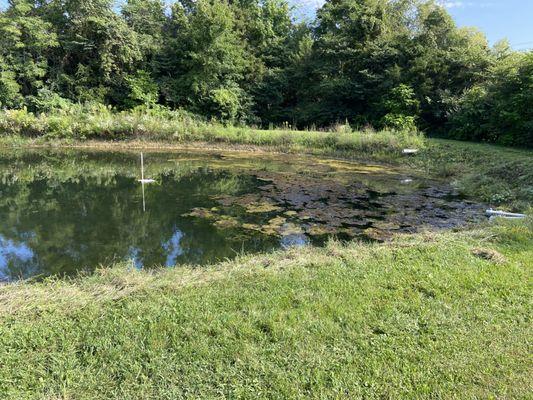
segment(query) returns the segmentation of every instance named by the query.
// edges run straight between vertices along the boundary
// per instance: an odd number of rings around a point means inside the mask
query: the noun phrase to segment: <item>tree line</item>
[[[178,0],[169,5],[162,0],[126,0],[119,4],[112,0],[10,0],[7,8],[0,13],[0,107],[5,108],[26,108],[37,113],[65,107],[72,103],[102,103],[121,110],[139,107],[164,107],[185,109],[209,119],[262,126],[285,125],[301,128],[325,127],[339,122],[358,127],[390,128],[404,130],[421,129],[455,138],[533,147],[533,52],[515,52],[504,40],[491,48],[484,34],[474,29],[457,27],[445,9],[432,1],[414,0],[327,0],[312,21],[298,21],[293,18],[291,8],[285,0]]]

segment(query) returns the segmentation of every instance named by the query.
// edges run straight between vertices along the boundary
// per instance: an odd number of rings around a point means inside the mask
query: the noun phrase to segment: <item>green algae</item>
[[[480,211],[480,207],[455,199],[457,195],[452,188],[397,169],[379,165],[361,165],[350,161],[310,158],[296,158],[290,165],[286,165],[283,159],[271,155],[261,160],[243,160],[233,154],[216,159],[213,165],[230,163],[229,168],[251,175],[258,183],[254,190],[237,195],[228,194],[213,196],[213,200],[222,208],[220,212],[196,212],[197,216],[216,220],[216,226],[239,227],[247,231],[253,231],[269,236],[302,235],[317,237],[341,235],[353,238],[367,238],[373,240],[388,240],[392,233],[414,231],[423,226],[452,227],[473,219]],[[250,168],[255,163],[259,168],[255,170]],[[231,223],[225,221],[231,215]]]
[[[273,204],[267,202],[264,202],[260,203],[252,203],[248,204],[245,208],[247,213],[269,213],[282,210],[282,208]]]

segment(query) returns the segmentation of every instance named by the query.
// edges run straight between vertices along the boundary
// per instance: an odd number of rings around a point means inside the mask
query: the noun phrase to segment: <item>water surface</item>
[[[449,228],[479,220],[483,207],[461,198],[449,185],[427,179],[415,173],[387,167],[308,157],[226,153],[174,152],[145,152],[145,175],[157,182],[141,187],[139,152],[67,150],[1,150],[0,155],[0,280],[13,280],[35,276],[71,275],[80,271],[89,272],[118,261],[126,261],[136,268],[211,263],[243,253],[265,251],[295,245],[322,244],[331,236],[343,239],[385,240],[394,232],[414,232],[424,227]]]

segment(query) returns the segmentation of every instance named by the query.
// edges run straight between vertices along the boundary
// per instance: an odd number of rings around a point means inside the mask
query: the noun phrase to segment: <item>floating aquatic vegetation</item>
[[[461,225],[467,220],[475,219],[479,206],[457,199],[457,193],[451,188],[418,177],[414,185],[402,185],[402,172],[387,167],[376,165],[365,165],[337,160],[319,160],[312,164],[301,160],[295,164],[300,168],[295,170],[294,165],[286,169],[280,168],[255,170],[251,174],[258,183],[251,191],[237,195],[224,194],[211,197],[222,209],[212,210],[195,209],[188,215],[213,220],[217,228],[236,228],[269,236],[279,236],[300,235],[312,237],[339,235],[343,237],[364,237],[374,240],[388,240],[394,232],[412,232],[423,226],[447,227]]]
[[[282,208],[273,204],[266,202],[260,202],[256,203],[252,203],[248,204],[245,208],[247,213],[268,213],[281,210]]]
[[[220,216],[214,223],[213,225],[218,228],[221,229],[226,229],[237,228],[241,226],[242,224],[237,218],[229,216]]]
[[[311,224],[306,227],[305,232],[306,233],[311,236],[317,236],[332,235],[338,232],[338,229],[326,225],[318,224]]]
[[[187,217],[194,217],[208,219],[216,219],[217,217],[218,216],[214,213],[219,210],[215,208],[214,208],[210,210],[205,208],[193,208],[191,212],[182,214],[182,216]]]

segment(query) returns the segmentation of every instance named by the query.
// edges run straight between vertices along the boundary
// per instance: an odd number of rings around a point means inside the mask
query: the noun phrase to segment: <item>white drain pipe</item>
[[[501,211],[490,209],[486,211],[486,215],[490,217],[499,217],[511,219],[517,219],[526,218],[526,214],[520,214],[512,213]]]

